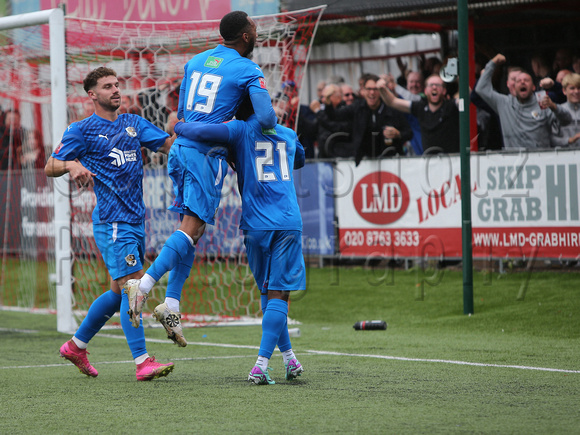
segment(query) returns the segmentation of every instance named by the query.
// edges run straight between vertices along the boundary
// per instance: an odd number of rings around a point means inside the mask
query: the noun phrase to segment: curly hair
[[[89,72],[83,81],[83,89],[87,92],[96,86],[99,79],[104,77],[113,76],[117,77],[116,73],[113,69],[105,67],[99,67]]]

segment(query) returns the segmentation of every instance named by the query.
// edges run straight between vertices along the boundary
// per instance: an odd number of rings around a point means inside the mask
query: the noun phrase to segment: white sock
[[[141,279],[140,283],[139,288],[143,293],[147,294],[149,293],[156,282],[155,279],[146,273]]]
[[[269,362],[269,358],[267,358],[263,356],[258,356],[258,358],[255,365],[259,366],[262,370],[265,373],[268,367]]]
[[[180,305],[180,301],[174,298],[168,297],[166,297],[164,301],[169,309],[170,310],[174,312],[179,313]]]
[[[149,356],[148,353],[146,353],[142,355],[134,359],[134,360],[137,365],[141,364],[146,360],[150,357]]]
[[[188,234],[181,230],[177,230],[183,233],[188,239],[192,247],[195,247],[195,244],[193,240]]]
[[[86,349],[88,345],[88,343],[86,343],[80,340],[74,336],[73,335],[72,339],[75,344],[76,344],[79,349]]]
[[[284,361],[285,366],[291,359],[295,358],[295,355],[292,349],[282,352],[282,354]]]

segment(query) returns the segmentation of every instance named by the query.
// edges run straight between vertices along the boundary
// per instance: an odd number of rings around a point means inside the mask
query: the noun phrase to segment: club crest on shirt
[[[541,114],[537,111],[535,110],[531,112],[531,116],[535,119],[539,119],[540,115]]]
[[[136,137],[137,135],[137,133],[134,127],[130,126],[125,129],[127,133],[130,137]]]
[[[130,254],[126,256],[125,259],[126,262],[129,267],[133,267],[136,266],[137,262],[135,256],[136,255]]]

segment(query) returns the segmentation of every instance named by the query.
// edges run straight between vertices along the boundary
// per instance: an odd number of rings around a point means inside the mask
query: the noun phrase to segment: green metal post
[[[468,0],[458,0],[458,51],[460,114],[460,151],[461,173],[462,213],[462,249],[463,271],[463,300],[464,314],[472,314],[474,310],[473,303],[473,273],[472,240],[471,199],[470,154],[469,76],[468,11]]]

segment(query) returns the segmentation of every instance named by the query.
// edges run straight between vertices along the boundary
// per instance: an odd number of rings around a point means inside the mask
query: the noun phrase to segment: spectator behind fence
[[[474,87],[471,91],[470,96],[471,101],[477,109],[478,143],[478,151],[485,151],[489,150],[496,151],[504,148],[501,128],[499,116],[475,90],[484,66],[489,60],[481,63],[481,69],[478,73],[478,78]],[[511,66],[507,68],[506,89],[508,93],[515,96],[515,87],[517,76],[523,69],[518,66]],[[495,85],[495,79],[501,71],[496,70],[491,82]]]
[[[563,87],[562,83],[564,78],[573,71],[566,69],[561,69],[556,75],[555,81],[548,77],[541,80],[540,83],[540,87],[545,90],[546,90],[550,98],[554,103],[558,104],[562,104],[567,101],[566,97],[563,91]]]
[[[542,53],[537,53],[531,57],[530,63],[533,75],[532,77],[534,85],[538,86],[541,79],[548,77],[552,77],[553,72],[549,61],[546,55]]]
[[[340,87],[342,92],[343,100],[346,105],[350,105],[354,102],[357,97],[351,85],[346,83],[344,83],[340,85]]]
[[[491,78],[496,68],[505,63],[506,59],[502,54],[497,54],[486,66],[476,86],[475,90],[490,106],[500,117],[504,145],[505,149],[524,149],[549,148],[551,143],[552,127],[559,128],[558,123],[565,125],[570,123],[571,117],[569,113],[557,105],[550,106],[550,110],[541,107],[534,92],[535,88],[530,74],[526,72],[520,72],[517,77],[515,89],[515,96],[501,94],[494,90],[491,83]]]
[[[279,124],[293,129],[296,121],[297,102],[294,98],[298,96],[298,92],[296,84],[293,80],[285,80],[281,86],[281,92],[278,93],[274,99],[273,104],[274,110],[278,119]]]
[[[354,155],[357,166],[364,157],[377,158],[404,154],[404,145],[412,136],[412,130],[403,115],[392,109],[381,101],[377,83],[380,79],[375,75],[368,75],[364,83],[364,99],[357,101],[351,105],[336,109],[330,108],[329,118],[341,121],[352,120],[350,136],[350,142],[343,147]]]
[[[425,153],[431,154],[443,152],[448,153],[459,153],[459,114],[455,100],[447,100],[445,84],[438,74],[429,76],[425,83],[425,99],[413,102],[396,97],[387,87],[385,81],[381,80],[378,85],[381,93],[381,97],[387,105],[405,113],[411,113],[418,119],[421,130],[422,144]]]
[[[15,169],[21,169],[21,160],[22,146],[28,135],[28,131],[21,127],[21,120],[19,111],[15,109],[8,109],[4,115],[4,124],[0,126],[0,170]]]
[[[580,74],[580,53],[576,54],[572,57],[572,70],[575,74],[576,73]]]
[[[406,80],[407,88],[405,88],[399,84],[395,87],[395,94],[400,98],[410,101],[419,101],[425,97],[423,85],[424,81],[421,72],[413,71],[408,71]],[[423,147],[421,137],[421,129],[418,119],[413,115],[409,113],[405,113],[405,116],[413,132],[413,136],[410,143],[413,154],[418,155],[423,154]]]
[[[552,144],[555,146],[567,147],[572,146],[576,147],[580,146],[580,74],[572,73],[565,76],[562,83],[564,93],[568,101],[560,106],[570,113],[572,119],[571,123],[565,126],[561,126],[555,133],[556,133],[552,138]]]
[[[20,159],[20,165],[22,169],[40,169],[44,168],[45,162],[45,150],[40,132],[35,130],[36,131],[29,131],[26,135],[19,150],[16,151]]]
[[[573,69],[572,68],[572,52],[568,47],[563,47],[556,50],[554,57],[552,68],[555,74],[564,69],[569,70]]]
[[[316,114],[318,128],[317,130],[318,158],[343,157],[353,156],[353,151],[344,149],[345,143],[349,142],[350,123],[348,119],[340,121],[334,116],[336,110],[347,105],[343,101],[343,97],[341,87],[335,84],[329,84],[324,87],[322,99],[324,106],[324,110],[319,110]]]

